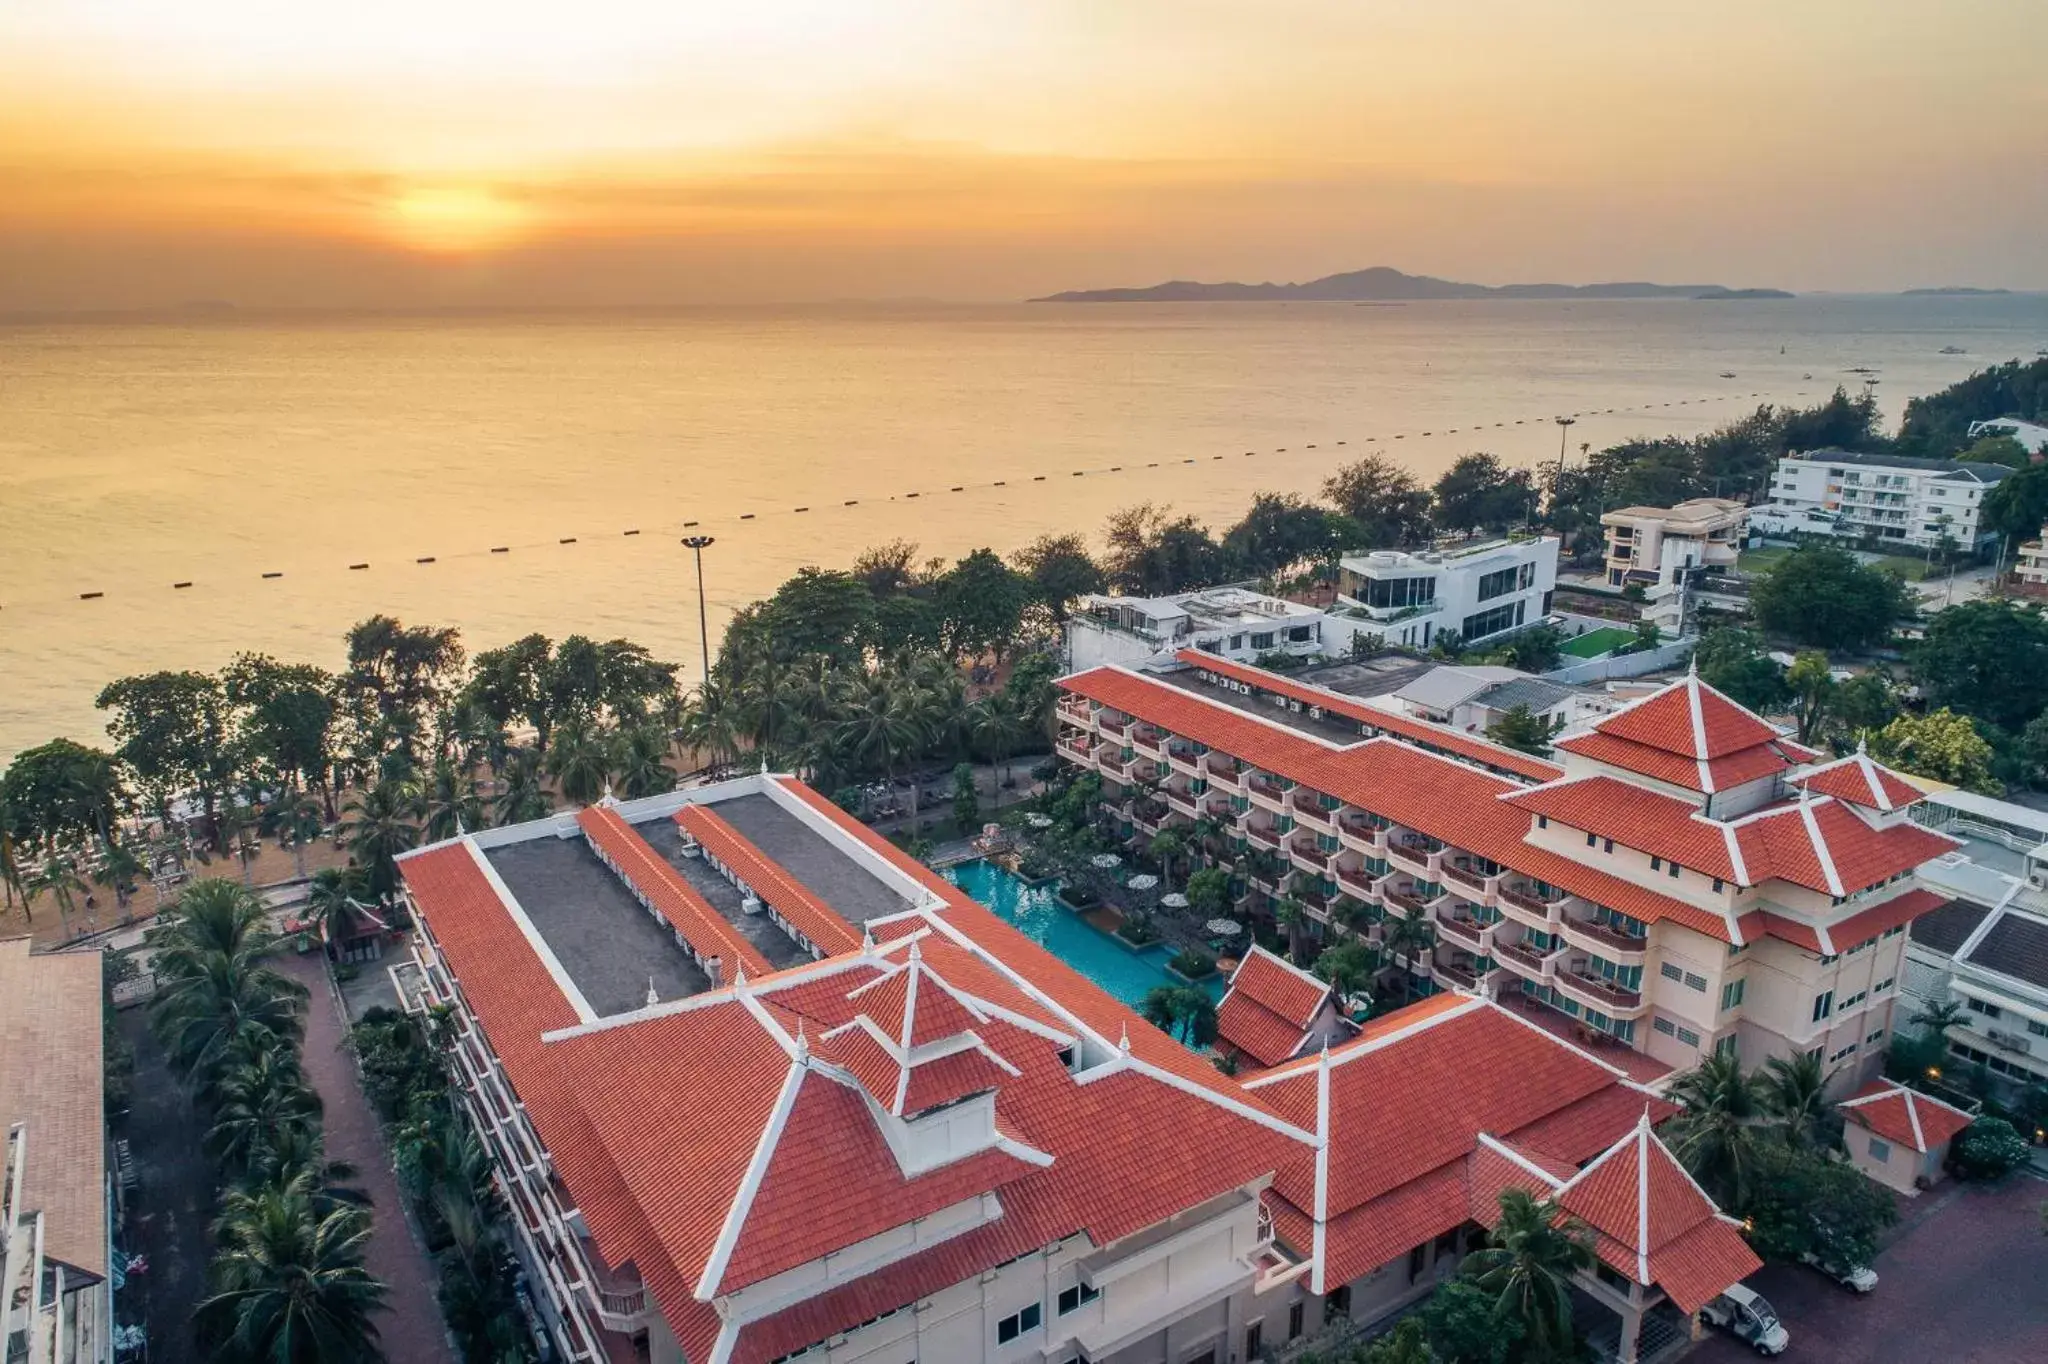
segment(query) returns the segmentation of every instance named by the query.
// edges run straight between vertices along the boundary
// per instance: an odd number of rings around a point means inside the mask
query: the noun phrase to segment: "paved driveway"
[[[1875,1265],[1881,1281],[1871,1295],[1859,1298],[1804,1267],[1768,1266],[1749,1281],[1776,1306],[1792,1337],[1784,1358],[1790,1364],[2006,1364],[2048,1360],[2048,1236],[2044,1236],[2040,1208],[2048,1198],[2048,1181],[2022,1176],[1999,1190],[1946,1184],[1912,1202],[1905,1212],[1907,1223]],[[1717,1332],[1686,1358],[1688,1364],[1725,1364],[1757,1358],[1743,1345]]]

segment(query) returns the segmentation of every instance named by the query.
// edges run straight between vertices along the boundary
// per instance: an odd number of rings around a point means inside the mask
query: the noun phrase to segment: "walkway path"
[[[311,991],[302,1064],[309,1082],[322,1100],[327,1155],[356,1165],[359,1183],[373,1199],[372,1232],[367,1251],[368,1269],[388,1286],[387,1311],[377,1318],[385,1358],[405,1364],[454,1364],[435,1295],[437,1277],[433,1265],[412,1236],[402,1210],[401,1198],[375,1116],[361,1087],[353,1059],[345,1044],[344,1025],[318,956],[285,957],[281,968]]]

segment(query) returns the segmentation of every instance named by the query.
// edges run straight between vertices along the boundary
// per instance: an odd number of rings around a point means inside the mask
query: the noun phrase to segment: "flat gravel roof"
[[[715,803],[711,809],[843,918],[854,924],[903,912],[915,907],[868,869],[832,845],[810,827],[766,795],[751,794]]]

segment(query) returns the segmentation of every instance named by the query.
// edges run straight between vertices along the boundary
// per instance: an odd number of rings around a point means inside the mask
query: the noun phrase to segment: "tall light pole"
[[[681,543],[694,551],[700,612],[700,642],[702,653],[702,677],[704,684],[709,685],[710,671],[708,648],[708,628],[702,562],[702,551],[715,543],[715,538],[707,535],[695,535],[682,538]]]
[[[1565,469],[1569,431],[1576,421],[1576,416],[1561,415],[1553,418],[1560,428],[1560,453],[1558,471],[1553,490],[1553,504],[1552,515],[1556,516],[1561,497],[1562,477]]]

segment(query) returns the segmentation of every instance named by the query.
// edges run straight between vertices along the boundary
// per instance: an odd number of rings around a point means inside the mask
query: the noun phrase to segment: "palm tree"
[[[1023,725],[1000,695],[992,694],[974,703],[969,709],[967,729],[972,742],[987,753],[998,769],[996,804],[1000,807],[1002,790],[1008,786],[1009,759],[1023,738]]]
[[[1419,915],[1399,916],[1389,915],[1384,923],[1380,947],[1385,958],[1403,968],[1403,987],[1405,992],[1413,993],[1415,975],[1413,968],[1424,960],[1435,942],[1435,932],[1429,921]]]
[[[1571,1286],[1574,1275],[1592,1270],[1595,1262],[1590,1235],[1549,1203],[1540,1203],[1524,1190],[1510,1187],[1499,1195],[1500,1216],[1486,1246],[1468,1255],[1460,1268],[1483,1290],[1495,1296],[1496,1312],[1521,1323],[1525,1338],[1547,1358],[1568,1358],[1574,1345]]]
[[[138,879],[146,869],[141,861],[125,844],[108,841],[102,844],[102,855],[92,875],[94,883],[113,893],[118,907],[125,911]]]
[[[445,760],[436,764],[425,790],[423,802],[425,838],[432,843],[455,837],[460,830],[478,828],[484,824],[484,812],[478,785],[468,771],[457,767],[453,761]]]
[[[1170,985],[1159,985],[1151,988],[1141,1000],[1138,1011],[1143,1019],[1161,1031],[1171,1033],[1175,1022],[1175,995],[1178,987]]]
[[[1275,921],[1287,935],[1289,956],[1296,964],[1300,964],[1307,921],[1305,907],[1290,895],[1279,900],[1275,909]]]
[[[271,1364],[366,1364],[383,1359],[372,1314],[383,1308],[386,1289],[364,1266],[371,1219],[361,1208],[341,1206],[322,1211],[315,1200],[312,1174],[303,1172],[283,1186],[228,1191],[215,1231],[218,1250],[212,1266],[215,1292],[199,1304],[196,1315],[202,1335],[230,1357]]]
[[[56,900],[60,916],[61,936],[67,940],[71,937],[69,920],[74,907],[74,895],[85,895],[87,888],[69,859],[52,853],[30,879],[27,888],[30,894],[49,894]]]
[[[833,737],[839,751],[858,768],[871,772],[880,770],[892,784],[902,760],[916,751],[924,738],[912,692],[892,676],[880,672],[856,676],[842,694],[840,717],[833,726]],[[911,800],[914,827],[918,797],[917,784],[913,782]]]
[[[1769,1059],[1755,1078],[1763,1105],[1782,1126],[1784,1138],[1792,1145],[1810,1148],[1817,1144],[1822,1122],[1830,1109],[1826,1095],[1827,1075],[1819,1050]]]
[[[1685,1105],[1685,1111],[1671,1122],[1672,1151],[1719,1205],[1738,1213],[1747,1206],[1756,1160],[1755,1147],[1757,1129],[1765,1114],[1756,1079],[1743,1071],[1739,1058],[1732,1053],[1711,1055],[1694,1070],[1679,1076],[1669,1087],[1670,1096]]]
[[[323,940],[330,945],[340,943],[350,934],[357,916],[365,907],[361,900],[369,895],[361,868],[325,868],[313,875],[308,894],[308,921],[322,932]]]
[[[1139,1013],[1147,1022],[1192,1047],[1204,1047],[1213,1042],[1217,1034],[1216,1006],[1206,991],[1198,987],[1162,985],[1152,988],[1140,1002]]]
[[[615,747],[611,733],[578,720],[568,720],[557,726],[547,761],[548,769],[557,779],[561,794],[573,804],[587,806],[596,802],[606,791],[616,764]]]
[[[267,1044],[253,1047],[209,1086],[215,1118],[204,1139],[209,1152],[226,1171],[243,1173],[258,1163],[262,1152],[274,1142],[295,1133],[318,1130],[320,1101],[305,1084],[294,1049],[272,1037]]]
[[[11,910],[16,895],[22,897],[24,912],[29,922],[33,922],[23,871],[17,857],[15,837],[12,831],[12,813],[0,804],[0,890],[4,890],[6,908]]]
[[[313,1203],[322,1214],[341,1204],[362,1208],[371,1206],[371,1196],[353,1184],[360,1172],[351,1162],[326,1159],[322,1134],[317,1124],[295,1124],[270,1135],[259,1147],[246,1171],[245,1186],[252,1188],[263,1186],[281,1187],[304,1175],[311,1176]]]
[[[295,1039],[302,1033],[306,989],[267,967],[239,964],[235,959],[213,953],[202,958],[196,971],[160,989],[152,1002],[155,1027],[174,1066],[187,1077],[205,1085],[218,1075],[237,1050],[263,1046],[264,1035]]]
[[[676,728],[677,738],[701,755],[705,755],[712,766],[729,764],[736,761],[742,738],[737,707],[732,702],[728,688],[719,682],[707,680],[685,701]]]
[[[1167,827],[1150,839],[1149,852],[1160,864],[1162,876],[1166,889],[1171,890],[1173,883],[1173,867],[1175,862],[1188,848],[1181,832]]]
[[[321,802],[303,789],[294,788],[283,793],[266,811],[265,823],[292,850],[296,875],[300,880],[306,878],[305,848],[319,838],[324,826],[324,810]]]
[[[542,783],[542,758],[536,749],[515,747],[511,752],[504,768],[501,787],[494,801],[495,823],[501,827],[547,817],[553,810],[553,802]]]
[[[674,790],[676,779],[666,762],[669,747],[666,734],[657,726],[643,724],[625,732],[621,749],[619,777],[622,792],[629,800],[663,793]]]
[[[1950,1028],[1966,1024],[1966,1007],[1952,998],[1926,1004],[1908,1019],[1912,1024],[1937,1037],[1944,1037]]]
[[[415,822],[420,805],[418,790],[408,782],[384,780],[347,802],[339,833],[353,860],[366,870],[370,890],[381,898],[394,892],[398,883],[395,859],[418,844],[420,832]]]

